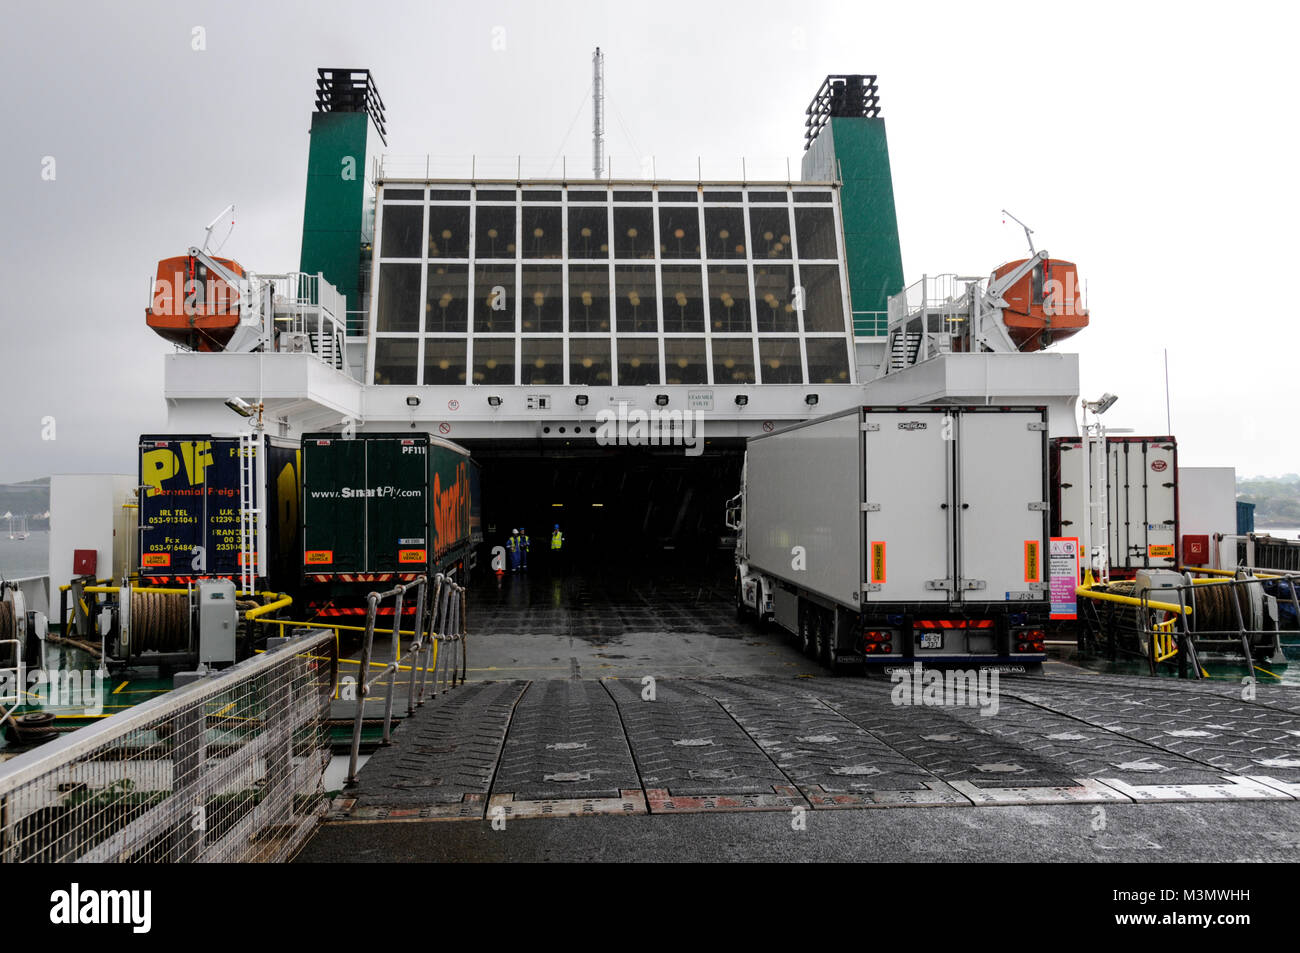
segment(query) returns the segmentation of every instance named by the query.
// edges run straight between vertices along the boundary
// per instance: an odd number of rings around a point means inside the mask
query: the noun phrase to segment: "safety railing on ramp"
[[[280,647],[69,734],[11,760],[0,768],[0,861],[97,862],[286,861],[301,847],[326,811],[322,777],[330,756],[326,722],[337,666],[333,633],[315,630],[291,639]]]
[[[398,672],[405,666],[409,671],[407,690],[407,712],[409,716],[423,702],[431,673],[434,696],[440,688],[449,688],[464,682],[467,670],[465,589],[446,578],[442,573],[435,576],[432,597],[426,600],[428,581],[425,576],[383,592],[369,592],[365,632],[361,648],[357,696],[347,780],[348,785],[356,783],[366,699],[377,682],[386,681],[383,727],[383,744],[390,744],[393,706]],[[394,599],[391,658],[370,678],[376,618],[380,603],[389,599]],[[415,609],[408,651],[403,655],[401,648],[403,605],[406,593],[415,589]]]

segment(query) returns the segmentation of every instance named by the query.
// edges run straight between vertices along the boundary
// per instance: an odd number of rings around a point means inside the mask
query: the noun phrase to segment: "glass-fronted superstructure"
[[[856,382],[839,187],[832,183],[522,182],[379,181],[364,381],[376,385],[631,385],[830,384]]]

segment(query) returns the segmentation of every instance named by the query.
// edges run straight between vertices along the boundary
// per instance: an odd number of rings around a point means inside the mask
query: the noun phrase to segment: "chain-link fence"
[[[326,722],[337,666],[334,635],[314,629],[269,652],[61,738],[7,762],[0,771],[0,861],[76,861],[125,862],[284,861],[293,855],[315,828],[325,810],[322,777],[330,756]]]

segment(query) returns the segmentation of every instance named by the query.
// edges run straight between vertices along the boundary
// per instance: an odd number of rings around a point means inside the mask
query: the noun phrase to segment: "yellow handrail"
[[[1144,602],[1138,598],[1096,591],[1085,585],[1081,585],[1076,588],[1076,594],[1081,596],[1099,601],[1106,601],[1121,604],[1183,614],[1192,612],[1192,608],[1170,603],[1151,601]]]
[[[249,610],[245,614],[245,620],[251,621],[255,621],[262,616],[292,604],[293,600],[291,596],[283,595],[278,600],[271,602],[259,607]]]

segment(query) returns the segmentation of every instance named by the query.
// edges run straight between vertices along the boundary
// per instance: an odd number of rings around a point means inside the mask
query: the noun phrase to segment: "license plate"
[[[920,649],[943,649],[943,632],[927,632],[921,634],[920,645]]]

